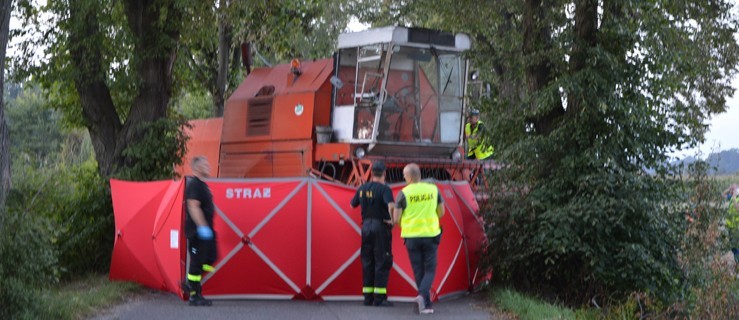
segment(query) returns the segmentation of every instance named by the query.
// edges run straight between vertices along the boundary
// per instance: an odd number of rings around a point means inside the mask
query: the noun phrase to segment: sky
[[[739,148],[739,95],[736,91],[739,86],[739,79],[735,78],[733,82],[733,86],[735,90],[734,96],[727,99],[727,112],[715,116],[708,122],[710,126],[710,130],[706,135],[706,141],[699,149],[704,157],[711,153],[735,148]]]
[[[715,116],[709,122],[710,130],[706,135],[706,142],[699,148],[701,153],[706,156],[711,152],[716,152],[735,148],[739,148],[739,93],[736,91],[739,86],[739,76],[733,80],[733,86],[735,90],[733,97],[727,97],[727,112]],[[734,0],[734,7],[732,11],[735,15],[739,10],[737,7],[739,1]]]

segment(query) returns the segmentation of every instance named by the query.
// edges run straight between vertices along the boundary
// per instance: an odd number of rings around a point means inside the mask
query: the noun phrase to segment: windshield
[[[386,93],[378,130],[378,140],[385,141],[424,143],[459,143],[462,117],[462,61],[459,53],[439,51],[432,49],[399,46],[394,48],[385,86]]]

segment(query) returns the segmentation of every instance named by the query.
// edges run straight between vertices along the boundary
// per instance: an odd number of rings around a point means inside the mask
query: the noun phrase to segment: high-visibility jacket
[[[401,219],[401,238],[409,238],[434,237],[441,233],[437,211],[438,200],[439,193],[436,185],[423,182],[419,182],[410,184],[402,189],[406,202],[406,207],[403,211]]]
[[[734,230],[739,229],[739,212],[736,208],[736,206],[737,196],[732,196],[730,200],[729,202],[728,200],[729,205],[726,225],[729,229]]]
[[[468,151],[467,156],[469,157],[474,155],[476,159],[480,160],[485,159],[489,157],[493,154],[494,150],[492,146],[488,146],[484,138],[472,138],[472,135],[478,134],[478,129],[482,126],[482,121],[478,121],[473,129],[469,121],[465,126],[465,136],[467,137],[468,147]]]

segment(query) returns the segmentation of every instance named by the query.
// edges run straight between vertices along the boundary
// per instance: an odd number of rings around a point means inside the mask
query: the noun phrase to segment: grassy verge
[[[80,279],[64,284],[57,288],[45,291],[41,295],[40,305],[37,311],[39,318],[54,319],[81,319],[93,315],[101,310],[125,299],[136,295],[144,291],[138,284],[115,282],[110,282],[106,275],[91,275],[84,278]]]
[[[576,311],[563,307],[550,304],[524,295],[515,291],[508,289],[495,288],[490,291],[489,299],[501,310],[515,315],[520,320],[562,319],[594,319],[594,316],[580,310]]]

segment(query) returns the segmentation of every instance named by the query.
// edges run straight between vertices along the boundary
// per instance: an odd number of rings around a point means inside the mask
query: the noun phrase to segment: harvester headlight
[[[457,161],[461,160],[462,156],[459,150],[456,150],[452,153],[451,158],[452,160]]]
[[[475,81],[479,79],[479,72],[476,70],[475,70],[471,72],[469,76],[470,80]]]
[[[355,156],[360,159],[364,158],[366,154],[366,152],[363,147],[358,147],[355,151]]]

